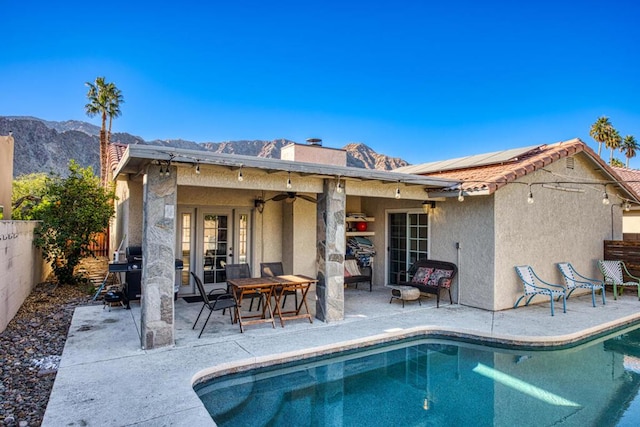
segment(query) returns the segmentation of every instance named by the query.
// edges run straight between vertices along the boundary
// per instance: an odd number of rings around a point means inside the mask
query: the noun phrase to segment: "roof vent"
[[[567,157],[566,160],[566,168],[569,169],[574,169],[574,157]]]
[[[309,138],[305,140],[309,145],[322,146],[322,139],[318,138]]]

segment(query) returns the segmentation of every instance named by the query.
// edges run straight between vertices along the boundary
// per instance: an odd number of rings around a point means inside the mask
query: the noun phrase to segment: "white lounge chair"
[[[565,283],[566,289],[568,293],[566,297],[568,299],[574,290],[582,288],[590,289],[592,294],[592,301],[593,307],[596,307],[595,296],[595,290],[602,290],[602,297],[603,305],[606,304],[604,285],[603,281],[596,279],[586,277],[578,273],[570,263],[566,262],[557,263],[557,266],[560,271]]]
[[[524,295],[517,300],[514,306],[514,310],[523,298],[528,297],[525,304],[526,307],[532,299],[537,295],[542,295],[550,297],[551,309],[551,315],[554,316],[554,298],[557,297],[558,299],[562,298],[563,306],[563,312],[566,312],[566,289],[561,285],[548,283],[539,278],[535,273],[531,267],[527,265],[517,266],[515,268],[524,286]]]

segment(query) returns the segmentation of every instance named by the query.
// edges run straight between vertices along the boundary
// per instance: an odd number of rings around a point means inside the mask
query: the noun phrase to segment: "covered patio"
[[[134,303],[131,310],[116,308],[108,311],[99,306],[89,306],[76,309],[56,380],[43,422],[44,426],[71,425],[152,425],[201,426],[214,424],[192,387],[194,382],[206,375],[271,364],[278,361],[297,360],[308,356],[384,342],[404,337],[436,335],[495,343],[537,346],[565,345],[640,321],[637,298],[630,294],[594,308],[589,295],[570,298],[566,312],[550,317],[548,302],[510,311],[493,312],[444,302],[436,310],[434,298],[425,298],[419,306],[417,302],[407,303],[403,309],[399,302],[389,303],[389,294],[385,288],[374,288],[374,291],[345,289],[345,310],[348,314],[342,322],[329,323],[303,320],[288,322],[284,328],[266,324],[250,326],[241,334],[237,325],[230,324],[228,315],[214,314],[201,339],[197,338],[199,331],[190,329],[202,304],[176,301],[175,346],[152,350],[140,350],[140,304]]]

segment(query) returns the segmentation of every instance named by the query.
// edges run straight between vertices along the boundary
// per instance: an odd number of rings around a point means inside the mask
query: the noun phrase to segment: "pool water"
[[[494,348],[472,343],[438,339],[413,339],[291,364],[279,365],[216,378],[194,388],[218,426],[555,426],[640,426],[640,329],[636,326],[612,335],[598,338],[574,347],[556,350],[520,350],[513,348]]]

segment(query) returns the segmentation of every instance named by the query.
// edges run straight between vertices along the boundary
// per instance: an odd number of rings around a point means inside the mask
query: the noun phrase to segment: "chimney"
[[[322,139],[318,138],[306,138],[307,144],[300,144],[292,143],[281,148],[281,159],[286,160],[340,166],[346,166],[346,151],[342,149],[329,148],[322,146]]]

